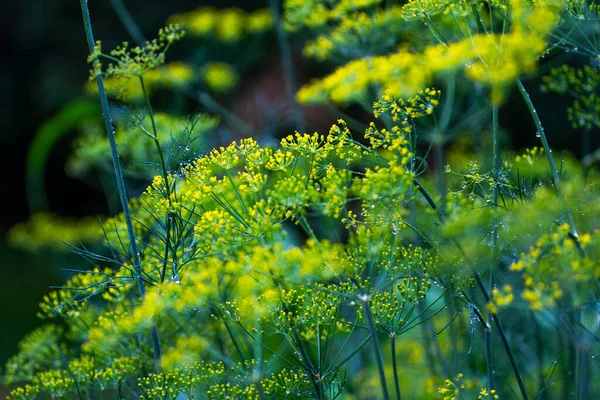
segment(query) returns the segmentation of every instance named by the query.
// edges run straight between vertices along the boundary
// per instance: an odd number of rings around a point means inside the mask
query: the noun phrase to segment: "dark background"
[[[12,225],[27,218],[29,214],[25,193],[25,162],[27,149],[38,127],[70,100],[80,95],[88,76],[87,49],[79,2],[75,0],[4,0],[0,8],[0,256],[0,366],[15,351],[18,340],[40,322],[36,317],[39,301],[50,285],[61,283],[57,271],[47,267],[44,258],[9,248],[4,239],[7,231]],[[64,163],[70,148],[69,144],[75,132],[62,140],[52,153],[46,171],[46,185],[51,212],[73,217],[107,213],[105,198],[85,183],[69,177],[64,170]],[[266,6],[266,1],[247,1],[125,0],[126,5],[146,36],[151,38],[171,14],[210,4],[220,7],[236,6],[250,10]],[[548,138],[555,149],[579,150],[578,135],[567,125],[565,108],[568,101],[557,96],[542,97],[538,90],[539,80],[533,79],[527,83],[542,119],[546,122]],[[537,145],[533,125],[518,94],[513,92],[509,105],[501,109],[501,125],[510,135],[511,146],[518,147]],[[108,0],[90,0],[89,4],[96,39],[104,41],[107,50],[129,38],[113,11]]]

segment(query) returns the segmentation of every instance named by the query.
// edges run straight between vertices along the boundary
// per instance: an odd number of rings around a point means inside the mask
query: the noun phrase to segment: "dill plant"
[[[203,8],[173,16],[157,38],[130,48],[128,43],[106,54],[94,39],[86,1],[81,1],[92,70],[101,102],[106,139],[97,136],[78,141],[74,157],[84,171],[89,165],[106,165],[109,150],[122,212],[103,220],[96,230],[96,248],[70,245],[69,249],[91,262],[93,268],[80,271],[42,300],[40,316],[52,321],[25,337],[5,368],[4,383],[21,385],[10,392],[9,399],[51,398],[240,399],[315,398],[319,399],[416,398],[464,399],[531,398],[592,398],[599,393],[595,355],[598,351],[599,228],[598,175],[591,147],[583,164],[566,156],[557,164],[537,111],[522,80],[537,71],[540,58],[570,49],[592,59],[582,69],[560,66],[543,79],[543,90],[572,95],[576,102],[566,113],[571,123],[589,133],[598,125],[595,99],[598,47],[591,27],[598,23],[596,6],[581,0],[531,3],[522,0],[473,2],[426,0],[409,1],[285,0],[283,15],[276,5],[248,14],[236,9]],[[180,62],[166,62],[167,49],[177,41],[212,41],[229,46],[262,36],[273,28],[282,54],[288,91],[296,88],[289,41],[309,35],[303,54],[325,63],[332,71],[300,88],[296,101],[321,106],[341,118],[325,133],[303,133],[304,119],[296,103],[292,115],[299,132],[285,135],[276,145],[263,144],[260,136],[242,138],[202,154],[194,145],[219,124],[248,134],[248,125],[211,96],[232,94],[243,72],[220,60],[206,62],[198,71]],[[513,87],[518,90],[534,123],[540,147],[511,152],[499,117]],[[203,115],[192,119],[155,111],[153,90],[163,88],[193,98],[220,118]],[[51,233],[39,217],[12,230],[14,243],[36,242],[42,249]],[[151,180],[142,194],[129,199],[124,175]],[[105,84],[122,106],[121,129],[114,130]],[[64,224],[64,238],[90,239],[89,225]],[[120,1],[112,3],[136,41],[142,36]],[[145,160],[144,167],[122,168],[119,153],[129,162]],[[370,116],[352,115],[352,104]]]

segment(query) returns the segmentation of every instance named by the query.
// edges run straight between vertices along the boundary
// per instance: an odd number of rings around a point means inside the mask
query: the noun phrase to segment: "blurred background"
[[[0,366],[15,352],[17,341],[40,322],[36,317],[39,302],[50,286],[60,284],[64,279],[59,268],[51,267],[69,260],[69,255],[54,256],[51,252],[35,254],[9,247],[6,241],[6,234],[11,226],[28,218],[30,214],[26,194],[25,168],[27,152],[38,129],[73,99],[81,96],[88,77],[87,50],[79,2],[75,0],[44,0],[14,1],[3,2],[3,10],[0,14],[0,155],[2,185],[0,191],[0,264],[2,269],[0,299]],[[76,218],[91,215],[105,215],[110,212],[105,198],[96,184],[71,177],[64,169],[76,132],[72,131],[60,138],[50,153],[44,175],[49,210],[62,216]],[[236,6],[248,11],[267,6],[266,1],[238,0],[191,1],[187,0],[125,0],[126,5],[146,37],[153,37],[171,14],[192,10],[203,5],[213,5],[220,8]],[[548,130],[547,135],[555,151],[566,150],[577,154],[580,150],[579,136],[572,130],[564,114],[570,100],[556,96],[543,97],[539,90],[539,79],[533,78],[526,83]],[[501,123],[511,147],[516,148],[537,145],[533,125],[517,93],[512,93],[513,97],[501,111]],[[103,41],[107,50],[130,38],[107,0],[90,0],[89,4],[96,38]],[[261,67],[246,74],[254,77],[249,79],[246,87],[238,92],[240,98],[235,104],[238,109],[244,110],[244,93],[254,91],[253,85],[261,85],[264,90],[282,90],[283,85],[276,45],[274,38],[265,42],[272,48],[261,50],[269,62],[258,63]],[[295,58],[301,82],[322,73],[316,66],[300,59],[301,38],[295,38]],[[333,120],[331,116],[314,112],[308,130],[323,129]]]

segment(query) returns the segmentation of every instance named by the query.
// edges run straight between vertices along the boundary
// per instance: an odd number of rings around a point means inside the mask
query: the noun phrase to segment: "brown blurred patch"
[[[275,54],[265,66],[250,73],[242,81],[236,98],[232,107],[234,113],[254,127],[259,134],[264,132],[273,130],[281,135],[291,134],[296,129],[293,99],[288,92],[285,80],[285,73],[279,56]],[[310,106],[301,106],[302,114],[308,131],[327,132],[331,124],[335,122],[335,118],[320,107]],[[309,62],[300,58],[294,58],[295,71],[299,87],[306,83],[313,74],[311,74]]]

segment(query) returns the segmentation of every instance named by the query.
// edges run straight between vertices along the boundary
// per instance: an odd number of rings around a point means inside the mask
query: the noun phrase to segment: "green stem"
[[[246,215],[249,216],[249,214],[242,196],[237,187],[229,171],[226,171],[226,175],[233,189],[237,199]]]
[[[131,15],[125,6],[123,0],[110,0],[111,5],[116,13],[119,19],[129,34],[134,40],[138,46],[142,46],[146,41],[139,27],[135,22]]]
[[[509,344],[497,314],[492,313],[492,318],[494,321],[512,366],[514,373],[516,377],[524,400],[527,400],[528,398],[520,373]],[[487,304],[491,299],[479,274],[475,270],[475,277],[486,301]],[[415,183],[428,201],[432,209],[438,210],[436,205],[431,197],[415,178]],[[478,318],[487,331],[490,329],[488,324],[478,312],[477,314]],[[440,221],[443,222],[443,215],[438,212],[438,216],[440,216]]]
[[[318,380],[322,377],[315,377],[315,370],[309,357],[308,354],[303,345],[300,337],[296,329],[292,327],[292,334],[297,347],[299,352],[306,371],[310,374],[310,378],[315,394],[318,399],[324,399],[324,393],[321,392]]]
[[[368,298],[366,298],[360,301],[362,301],[363,308],[365,315],[373,341],[374,348],[375,350],[375,354],[382,393],[384,400],[390,400],[385,374],[382,354],[378,339],[377,334]]]
[[[166,276],[166,269],[168,261],[168,255],[170,239],[170,232],[171,228],[170,225],[171,219],[169,215],[168,214],[166,220],[165,224],[166,238],[166,243],[164,251],[163,262],[162,270],[161,275],[161,282],[164,282],[164,280]]]
[[[429,16],[428,14],[424,13],[425,18],[427,22],[427,25],[435,38],[435,39],[439,41],[442,45],[447,47],[448,41],[440,31],[438,30],[433,21]]]
[[[482,34],[487,33],[484,25],[483,22],[481,15],[477,6],[477,4],[473,3],[472,6],[472,11],[475,18],[478,31],[479,34]]]
[[[498,116],[498,105],[492,105],[492,131],[493,153],[492,171],[497,175],[501,168],[500,161],[499,135]],[[488,376],[488,386],[489,390],[495,390],[493,366],[493,355],[491,333],[491,329],[486,329],[484,335],[486,354],[486,360]],[[494,285],[494,270],[496,255],[498,234],[496,225],[492,230],[491,245],[492,254],[489,273],[488,293],[492,293]],[[499,191],[498,186],[494,185],[492,189],[492,205],[495,209],[498,203]],[[487,323],[491,326],[491,311],[488,315]]]
[[[163,264],[163,271],[166,270],[166,265],[168,261],[168,251],[170,247],[170,221],[172,209],[171,192],[168,171],[162,149],[160,144],[152,107],[150,101],[148,93],[145,86],[143,76],[138,76],[145,101],[146,108],[151,120],[153,139],[156,148],[159,155],[164,183],[166,197],[171,209],[168,212],[165,218],[166,236],[165,250]],[[174,266],[172,279],[179,280],[178,274]],[[163,275],[163,281],[166,276]]]
[[[492,105],[492,126],[493,148],[493,169],[499,169],[502,167],[501,162],[500,148],[499,137],[499,130],[498,115],[499,111],[497,105]],[[496,187],[496,196],[498,195]]]
[[[588,387],[590,380],[589,370],[590,366],[590,362],[589,345],[585,336],[585,332],[583,332],[579,338],[574,341],[573,345],[575,349],[576,360],[575,373],[575,400],[584,400],[589,398],[589,392]],[[583,309],[580,308],[577,313],[576,318],[577,322],[581,323]]]
[[[556,165],[552,155],[552,151],[547,140],[543,126],[531,99],[520,79],[517,79],[517,85],[518,89],[526,104],[535,124],[537,132],[536,131],[536,136],[539,137],[545,152],[552,176],[555,185],[557,185],[560,179]]]
[[[543,356],[544,352],[544,343],[542,337],[541,330],[539,324],[536,319],[533,311],[530,311],[529,315],[532,322],[532,326],[534,331],[534,335],[536,343],[536,351],[538,379],[538,385],[539,389],[538,392],[540,395],[541,400],[545,400],[549,397],[546,389],[545,391],[546,385],[543,366],[544,362]]]
[[[484,332],[485,350],[487,374],[488,374],[488,385],[490,391],[495,389],[494,379],[493,360],[493,355],[491,337],[491,330],[487,328]],[[490,323],[491,313],[490,313],[487,320],[488,324]]]
[[[296,99],[297,86],[290,44],[281,20],[281,16],[279,8],[279,1],[275,0],[269,0],[273,22],[279,48],[281,52],[281,58],[284,71],[286,78],[286,84],[292,104],[294,114],[296,121],[296,130],[302,132],[305,130],[305,123],[301,107],[300,106]]]
[[[528,93],[525,88],[520,79],[516,79],[517,86],[526,104],[535,124],[537,131],[536,136],[540,138],[541,143],[544,149],[550,169],[555,189],[558,195],[560,195],[559,186],[560,179],[554,159],[552,155],[552,151],[547,140],[541,121],[533,104]],[[566,212],[570,230],[569,235],[576,245],[581,255],[585,258],[586,254],[581,244],[574,220],[571,212],[567,204],[565,204]]]
[[[447,185],[446,174],[444,173],[445,161],[444,147],[443,143],[437,142],[433,144],[433,152],[437,169],[438,176],[437,179],[437,188],[440,199],[442,209],[446,209],[446,199]]]
[[[396,398],[397,400],[401,400],[401,394],[399,382],[399,378],[397,365],[396,358],[396,337],[395,335],[390,338],[390,343],[392,360],[392,364],[394,377],[394,381],[396,394]]]
[[[502,342],[504,346],[510,362],[519,387],[522,396],[524,400],[528,400],[528,396],[518,367],[510,346],[506,337],[498,315],[495,313],[491,313],[492,317],[494,321]],[[491,301],[490,296],[486,289],[484,284],[478,272],[475,272],[475,277],[478,285],[487,304]]]
[[[426,189],[420,182],[417,178],[413,178],[413,185],[415,185],[419,191],[423,195],[430,207],[432,209],[437,212],[439,220],[443,222],[445,218],[445,216],[442,210],[438,207],[433,198]]]
[[[304,214],[300,214],[298,218],[298,221],[300,225],[307,235],[313,240],[317,243],[320,241],[311,227],[305,215]]]
[[[153,133],[153,138],[159,157],[161,165],[162,173],[165,184],[165,187],[167,198],[170,204],[170,186],[169,182],[168,171],[165,160],[163,151],[160,144],[152,107],[150,101],[148,93],[145,86],[143,76],[139,76],[139,79],[144,98],[147,111],[150,117]]]
[[[240,361],[245,360],[246,358],[239,345],[231,329],[227,323],[225,319],[225,317],[223,317],[223,322],[229,336],[232,341],[237,352],[240,358]]]
[[[140,261],[135,234],[128,204],[127,194],[115,138],[113,125],[110,115],[110,111],[102,74],[98,74],[96,78],[100,100],[102,113],[109,142],[117,186],[125,220],[130,244],[130,248],[135,274],[135,278],[141,298],[144,299],[146,294],[145,283],[142,277],[143,272]],[[95,44],[91,23],[87,0],[80,0],[84,25],[89,49],[90,53],[93,53]],[[153,325],[150,330],[151,339],[153,348],[155,361],[157,366],[161,357],[160,343],[157,328]]]
[[[191,97],[195,98],[203,106],[211,112],[217,114],[222,118],[224,123],[234,130],[246,136],[255,136],[254,128],[247,122],[238,117],[237,115],[228,110],[207,93],[202,91],[195,93],[190,90],[184,92]]]

